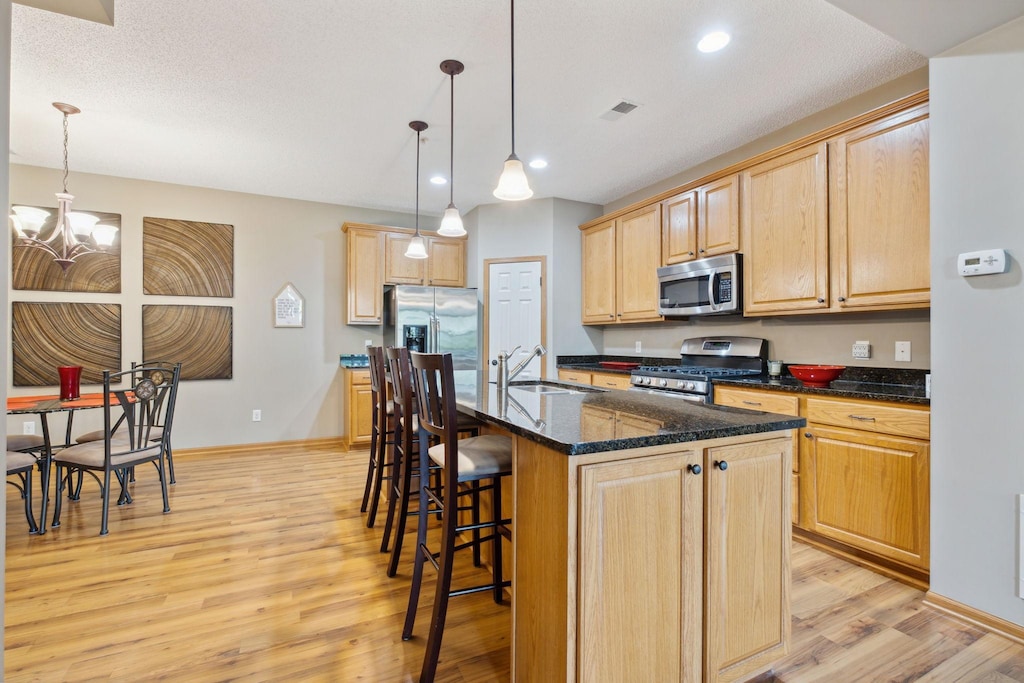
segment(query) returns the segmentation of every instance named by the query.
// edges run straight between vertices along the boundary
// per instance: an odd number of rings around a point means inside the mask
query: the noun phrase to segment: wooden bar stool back
[[[390,481],[393,474],[392,460],[388,458],[388,446],[394,446],[394,405],[387,397],[387,383],[383,347],[369,347],[367,351],[370,365],[372,415],[371,442],[366,482],[360,512],[368,512],[366,526],[371,529],[374,525],[382,486],[386,477]],[[389,476],[385,477],[385,470],[389,471]]]
[[[494,602],[502,603],[503,588],[512,584],[502,577],[502,531],[507,530],[511,520],[503,518],[501,512],[501,480],[512,473],[512,441],[508,436],[485,435],[458,440],[459,426],[452,354],[424,354],[412,352],[411,357],[413,383],[420,427],[439,439],[440,443],[428,449],[421,449],[419,457],[419,522],[410,596],[402,639],[411,639],[419,599],[424,561],[430,562],[438,570],[432,616],[420,681],[432,681],[436,669],[445,622],[449,597],[492,590]],[[453,560],[456,550],[476,546],[490,541],[492,549],[492,575],[489,583],[468,588],[451,590]],[[458,524],[460,484],[483,484],[465,492],[474,501],[481,492],[491,491],[492,518],[463,525]],[[426,515],[430,505],[440,510],[441,532],[440,548],[436,554],[428,547]],[[431,463],[441,467],[443,497],[430,487],[427,472]],[[475,542],[456,543],[458,533],[487,532]]]

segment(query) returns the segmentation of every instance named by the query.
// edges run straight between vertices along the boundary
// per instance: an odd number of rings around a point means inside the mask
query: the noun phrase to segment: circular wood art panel
[[[13,302],[12,307],[13,386],[55,386],[59,384],[57,367],[61,365],[79,365],[83,367],[82,384],[101,384],[103,370],[119,371],[121,367],[121,307],[117,304]]]
[[[222,297],[233,297],[233,225],[145,217],[143,221],[143,289],[145,294],[152,295]]]
[[[232,307],[179,305],[143,305],[142,313],[143,358],[182,363],[181,380],[213,379],[232,379]]]

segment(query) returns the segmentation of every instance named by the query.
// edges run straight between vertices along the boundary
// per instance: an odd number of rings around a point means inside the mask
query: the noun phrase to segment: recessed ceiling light
[[[700,40],[697,47],[701,52],[708,53],[714,52],[720,50],[729,44],[731,38],[729,34],[721,31],[716,31],[707,34]]]
[[[529,164],[530,167],[536,169],[542,169],[547,167],[548,163],[546,160],[539,158],[530,161]]]
[[[447,179],[442,176],[434,176],[430,178],[430,183],[437,185],[442,185],[447,184]]]

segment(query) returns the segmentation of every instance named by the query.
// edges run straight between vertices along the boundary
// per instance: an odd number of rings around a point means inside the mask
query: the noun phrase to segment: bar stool
[[[392,485],[389,492],[387,517],[380,552],[387,552],[391,542],[391,531],[395,529],[395,538],[387,571],[389,578],[396,575],[403,545],[407,520],[410,515],[419,515],[417,510],[410,511],[410,500],[416,492],[412,485],[412,479],[419,476],[417,456],[419,449],[429,447],[430,433],[420,429],[418,419],[412,383],[410,356],[409,349],[402,347],[390,347],[385,350],[392,389],[396,423]],[[457,413],[457,432],[466,436],[478,436],[484,424],[472,416]],[[470,485],[474,494],[470,507],[475,523],[479,522],[479,482],[473,481]],[[480,567],[480,532],[476,528],[473,532],[474,542],[474,564]],[[434,490],[440,492],[442,488],[439,467],[433,466],[431,470]],[[440,510],[430,509],[426,514],[438,514]]]
[[[432,681],[435,674],[445,622],[449,597],[491,590],[495,602],[502,603],[502,589],[512,583],[502,578],[502,537],[512,520],[501,517],[501,479],[511,474],[512,458],[512,440],[507,436],[487,435],[458,439],[458,413],[456,409],[452,354],[431,354],[411,353],[412,374],[420,427],[442,441],[429,449],[419,449],[419,523],[410,596],[402,637],[404,641],[411,638],[419,599],[424,561],[428,561],[438,569],[433,610],[420,681]],[[471,542],[455,545],[458,533],[475,530],[488,532],[479,543],[491,541],[493,554],[492,581],[487,585],[451,590],[452,566],[456,550],[480,544]],[[484,483],[476,493],[489,490],[492,497],[492,519],[464,525],[458,525],[459,484],[471,482]],[[426,544],[427,527],[426,517],[429,504],[440,510],[441,544],[436,556]],[[443,499],[430,487],[426,473],[431,462],[441,468],[444,491]]]
[[[383,347],[369,347],[367,351],[370,363],[371,399],[373,406],[370,453],[365,487],[360,511],[365,512],[369,509],[366,526],[371,529],[374,525],[385,469],[390,470],[389,481],[394,477],[393,458],[389,461],[387,453],[389,446],[394,446],[394,402],[387,400],[387,385]]]

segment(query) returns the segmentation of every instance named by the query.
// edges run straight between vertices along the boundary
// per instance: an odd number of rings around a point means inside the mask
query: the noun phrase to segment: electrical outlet
[[[902,362],[911,362],[911,342],[907,341],[897,341],[895,344],[895,355],[894,360]]]
[[[23,435],[35,435],[35,422],[29,421],[25,421],[27,422],[23,422]]]
[[[871,356],[871,346],[869,341],[855,341],[852,347],[852,357],[858,359],[869,359]]]
[[[641,353],[642,351],[642,342],[638,340],[636,341],[635,342],[635,352],[637,353]]]
[[[259,409],[254,409],[252,412],[252,420],[253,422],[257,422],[261,421],[261,410]]]
[[[373,342],[372,339],[365,339],[364,342],[364,347],[369,347],[373,346]]]

